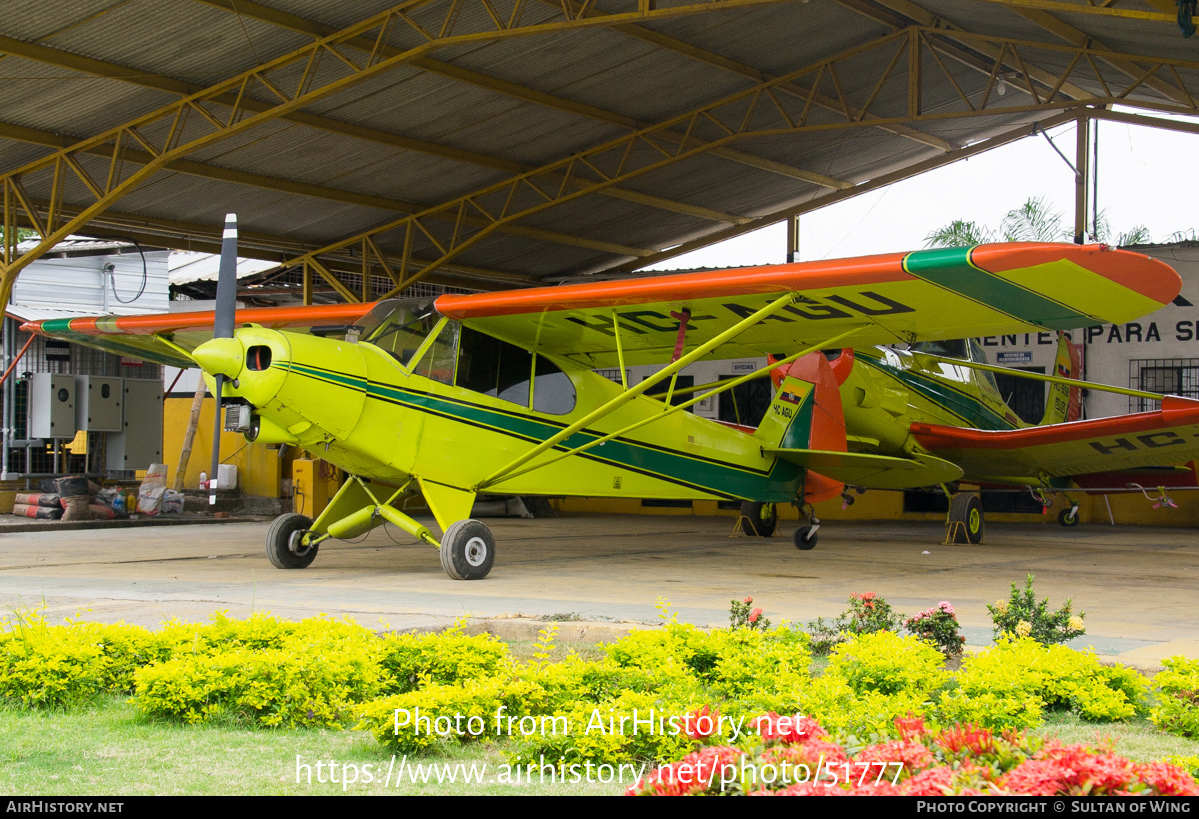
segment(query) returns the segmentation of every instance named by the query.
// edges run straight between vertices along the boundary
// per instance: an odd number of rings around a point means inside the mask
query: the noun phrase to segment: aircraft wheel
[[[1077,513],[1077,507],[1069,509],[1065,509],[1059,512],[1058,517],[1059,524],[1064,527],[1073,527],[1078,525],[1079,521],[1079,517]]]
[[[495,543],[490,529],[480,521],[469,519],[453,523],[447,530],[441,541],[440,555],[443,568],[451,578],[459,580],[475,580],[485,578],[489,573],[495,560]]]
[[[266,553],[272,565],[280,569],[302,569],[308,567],[317,556],[318,544],[305,547],[299,545],[297,540],[296,549],[291,548],[292,540],[298,538],[312,526],[313,521],[308,517],[295,513],[287,513],[276,518],[269,528],[266,539]]]
[[[777,527],[778,517],[776,506],[772,503],[743,502],[741,506],[741,516],[750,521],[742,528],[750,535],[762,537],[769,537],[773,535]]]
[[[802,550],[809,550],[814,549],[817,544],[817,533],[812,529],[819,528],[808,525],[797,529],[794,534],[794,544],[797,549]]]
[[[977,496],[963,493],[954,496],[951,503],[949,517],[950,521],[959,521],[965,525],[954,530],[954,543],[967,542],[973,544],[980,544],[983,540],[985,529],[985,520],[981,502]],[[962,528],[964,528],[964,542],[962,539],[963,535]]]

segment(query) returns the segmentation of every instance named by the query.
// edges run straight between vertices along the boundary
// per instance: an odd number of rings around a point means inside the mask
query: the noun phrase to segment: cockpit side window
[[[555,364],[541,356],[537,357],[535,374],[533,353],[467,327],[461,329],[457,370],[454,382],[457,386],[527,407],[532,397],[532,409],[549,414],[565,414],[574,409],[576,398],[573,383]],[[531,390],[531,376],[534,380]]]

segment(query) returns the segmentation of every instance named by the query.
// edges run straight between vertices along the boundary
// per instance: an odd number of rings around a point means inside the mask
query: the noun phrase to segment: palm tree
[[[997,232],[972,221],[956,220],[943,227],[933,231],[926,236],[926,248],[943,247],[959,247],[998,241],[1005,242],[1045,242],[1068,241],[1072,239],[1072,233],[1062,226],[1062,214],[1052,209],[1043,197],[1029,199],[1021,206],[1008,212],[1003,218]],[[1145,226],[1139,225],[1117,237],[1115,245],[1119,247],[1150,242],[1150,234]],[[1090,238],[1095,241],[1106,241],[1112,232],[1103,211],[1096,220],[1096,234]]]

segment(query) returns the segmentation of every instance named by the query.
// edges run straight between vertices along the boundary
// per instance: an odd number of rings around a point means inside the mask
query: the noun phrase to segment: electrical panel
[[[76,387],[75,376],[49,373],[34,373],[29,380],[28,405],[29,416],[28,421],[29,436],[33,438],[73,438],[76,433]]]
[[[90,376],[76,376],[76,427],[89,432],[119,432],[123,430],[123,414],[124,396],[123,379],[116,377]]]
[[[123,401],[124,423],[121,432],[107,434],[107,470],[113,471],[147,469],[152,463],[162,463],[163,431],[163,383],[159,380],[124,379]]]

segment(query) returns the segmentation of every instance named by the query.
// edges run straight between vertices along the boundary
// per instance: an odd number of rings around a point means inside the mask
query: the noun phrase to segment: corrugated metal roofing
[[[1055,112],[998,112],[988,117],[924,119],[905,137],[892,128],[843,127],[842,96],[855,118],[873,94],[870,115],[904,117],[908,109],[906,55],[876,95],[876,84],[901,42],[867,48],[917,16],[934,15],[944,69],[926,52],[923,59],[923,110],[930,115],[957,113],[980,103],[989,79],[987,48],[951,28],[1021,39],[1021,57],[1051,76],[1065,70],[1075,55],[1047,48],[1067,41],[1037,24],[1038,14],[978,0],[782,0],[768,5],[723,9],[612,28],[599,27],[448,47],[314,101],[299,112],[192,152],[187,166],[163,171],[112,206],[96,223],[108,234],[123,226],[180,245],[215,235],[224,212],[237,210],[247,246],[275,261],[389,223],[404,212],[372,196],[420,208],[431,207],[629,134],[631,125],[660,123],[749,88],[767,75],[785,75],[860,46],[863,52],[823,74],[808,111],[815,71],[775,90],[789,117],[838,129],[764,135],[730,142],[723,154],[701,153],[521,217],[512,230],[502,227],[455,258],[453,263],[520,279],[558,279],[627,265],[633,258],[618,247],[661,250],[729,227],[730,221],[767,218],[832,191],[795,175],[798,171],[831,177],[830,185],[858,184],[941,154],[947,144],[966,145]],[[260,3],[203,0],[9,0],[0,19],[0,35],[45,49],[37,54],[0,56],[0,172],[10,171],[49,152],[52,141],[92,136],[178,99],[164,84],[205,86],[310,43],[312,30],[336,30],[387,8],[390,1],[270,0]],[[1184,39],[1172,24],[1084,13],[1081,0],[1079,12],[1052,10],[1058,19],[1110,49],[1184,61],[1177,74],[1199,95],[1197,41]],[[686,121],[632,150],[633,162],[665,160],[689,127]],[[990,97],[989,106],[1031,103],[1013,59],[1002,69],[1008,95]],[[451,0],[431,0],[413,8],[410,15],[427,27],[438,27]],[[522,21],[560,19],[561,1],[528,0]],[[1168,98],[1150,86],[1176,80],[1164,70],[1128,97],[1161,104]],[[424,41],[413,28],[399,24],[387,34],[391,48],[411,47]],[[763,98],[748,121],[761,128],[782,122],[773,102]],[[724,138],[722,125],[702,118],[691,124],[690,140]],[[480,2],[462,0],[457,25],[465,29],[486,17]],[[1106,82],[1126,86],[1128,74],[1095,53],[1095,63]],[[21,180],[35,201],[51,198],[48,173]],[[1098,95],[1102,86],[1090,67],[1076,69],[1069,82]],[[85,185],[72,179],[64,190],[67,208],[90,204]],[[736,125],[750,106],[748,98],[719,110],[721,123]],[[390,254],[403,250],[403,231],[391,231],[376,240]],[[79,159],[95,179],[108,171],[105,158]],[[598,0],[597,9],[630,11],[633,0]],[[99,75],[71,60],[76,55],[109,64]],[[319,75],[336,76],[346,68],[327,54]],[[184,140],[202,133],[206,126],[198,115],[186,123]],[[453,222],[429,223],[440,242],[452,235]],[[425,258],[436,253],[432,241],[422,234],[416,244]],[[594,160],[597,168],[615,168],[620,152]],[[320,196],[292,192],[296,185],[320,185]],[[1145,0],[1129,0],[1119,8],[1159,9]],[[262,104],[273,97],[260,85],[249,94]],[[334,259],[348,271],[354,260],[343,252]],[[211,101],[209,111],[227,117],[227,106]],[[529,205],[537,196],[525,188],[519,201]],[[164,124],[145,129],[150,137],[165,132]],[[503,14],[511,0],[493,0]]]

